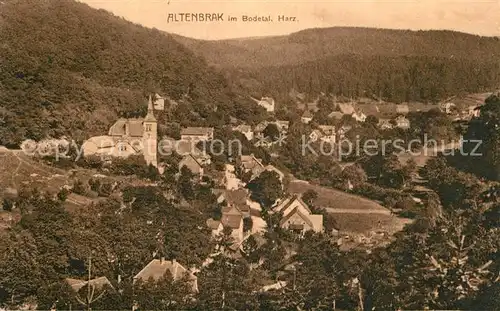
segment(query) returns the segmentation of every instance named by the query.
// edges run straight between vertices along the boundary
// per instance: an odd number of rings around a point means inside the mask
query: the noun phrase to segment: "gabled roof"
[[[276,120],[274,123],[279,126],[282,127],[289,127],[290,121],[282,120]]]
[[[221,223],[222,223],[224,227],[228,227],[232,229],[239,229],[241,224],[242,219],[243,219],[242,215],[230,214],[223,214],[221,219]]]
[[[355,111],[353,104],[349,103],[339,103],[337,104],[339,109],[342,114],[352,115]]]
[[[161,147],[164,152],[175,152],[180,155],[183,156],[190,154],[196,156],[194,157],[199,157],[206,156],[206,153],[201,150],[197,147],[196,141],[190,140],[183,140],[163,139],[160,143]]]
[[[241,125],[236,126],[232,128],[233,131],[244,132],[250,132],[252,130],[250,125],[241,124]]]
[[[343,113],[339,111],[335,111],[331,112],[328,116],[330,118],[334,118],[338,120],[339,120],[343,117]]]
[[[313,118],[313,114],[308,110],[304,111],[304,112],[302,116],[302,118]]]
[[[216,220],[212,219],[207,219],[206,223],[208,227],[212,230],[217,230],[221,224],[221,221]]]
[[[170,261],[162,259],[154,259],[146,265],[135,277],[134,275],[134,281],[138,280],[147,281],[151,278],[156,281],[162,279],[168,271],[171,275],[174,280],[178,280],[185,276],[188,270],[179,263],[175,261]],[[196,278],[195,275],[191,277]]]
[[[263,121],[261,122],[255,126],[254,131],[256,132],[260,132],[264,131],[264,129],[268,126],[269,122],[267,121]]]
[[[179,163],[179,169],[180,169],[184,166],[188,167],[194,173],[193,168],[192,170],[194,164],[198,170],[202,168],[202,166],[194,156],[190,154],[187,154]]]
[[[377,105],[375,104],[367,104],[363,105],[359,105],[358,110],[361,111],[367,116],[371,115],[376,116],[380,113],[380,110],[379,110]]]
[[[324,136],[323,135],[322,131],[319,130],[319,129],[315,129],[310,133],[310,137],[313,133],[314,134],[319,138]]]
[[[400,105],[396,105],[396,112],[399,113],[408,114],[409,112],[409,108],[408,104],[398,104]]]
[[[311,211],[307,204],[300,199],[297,195],[294,195],[286,199],[278,205],[275,209],[276,212],[284,211],[285,210],[292,204],[296,201],[298,201],[310,214],[311,212]]]
[[[280,225],[282,225],[288,221],[289,219],[295,215],[297,215],[302,219],[303,219],[305,223],[306,223],[312,228],[314,228],[314,226],[313,222],[309,219],[308,215],[306,215],[300,212],[296,206],[292,211],[290,211],[285,217],[284,216],[280,222]]]
[[[114,289],[111,283],[107,278],[103,276],[104,277],[95,278],[89,281],[70,278],[66,278],[65,281],[70,285],[73,290],[73,291],[77,292],[82,288],[88,284],[93,287],[100,290],[104,288],[106,285]]]
[[[109,136],[122,136],[126,135],[126,126],[128,126],[129,130],[128,136],[135,137],[143,137],[143,119],[140,118],[136,119],[127,119],[121,118],[114,123],[111,127],[108,133]]]
[[[228,190],[224,191],[224,197],[227,203],[239,206],[246,205],[248,194],[248,192],[244,189],[240,189],[236,190]]]
[[[329,135],[333,134],[335,131],[335,126],[331,125],[318,125],[318,127],[324,134]]]
[[[242,165],[245,169],[250,170],[254,169],[256,167],[261,167],[263,168],[264,166],[261,161],[252,154],[253,155],[241,155],[240,158]]]

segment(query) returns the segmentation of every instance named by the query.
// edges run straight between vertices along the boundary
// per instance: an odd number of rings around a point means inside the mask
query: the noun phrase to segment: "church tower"
[[[154,111],[153,106],[151,95],[150,94],[148,104],[148,111],[146,116],[143,122],[143,154],[146,161],[148,165],[151,164],[157,168],[157,121],[154,115]]]

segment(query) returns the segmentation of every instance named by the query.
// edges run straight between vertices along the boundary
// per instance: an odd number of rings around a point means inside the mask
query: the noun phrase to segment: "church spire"
[[[151,95],[149,95],[148,105],[148,109],[147,114],[145,118],[145,121],[156,122],[156,118],[154,116],[154,111],[152,99]]]

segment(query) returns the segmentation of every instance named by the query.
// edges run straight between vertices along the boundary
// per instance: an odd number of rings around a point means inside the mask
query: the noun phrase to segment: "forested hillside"
[[[178,108],[185,112],[172,115],[170,121],[177,119],[189,121],[185,114],[192,113],[192,119],[216,120],[218,116],[213,116],[214,105],[224,103],[231,107],[232,96],[222,75],[209,68],[204,60],[196,56],[165,33],[130,23],[103,10],[95,10],[86,5],[74,1],[52,0],[8,0],[0,3],[0,123],[0,145],[15,145],[27,138],[38,139],[48,136],[70,135],[75,138],[84,139],[92,135],[106,133],[109,125],[121,114],[132,113],[145,108],[148,92],[157,92],[178,101],[183,98],[189,107]],[[219,116],[223,115],[223,109],[219,109]]]
[[[311,94],[322,92],[329,92],[350,97],[380,95],[386,100],[398,102],[405,101],[438,101],[457,94],[495,89],[500,86],[500,39],[493,37],[483,37],[450,31],[410,31],[362,28],[337,28],[309,29],[286,36],[215,41],[200,41],[175,36],[177,40],[200,55],[204,56],[211,63],[227,69],[236,85],[246,91],[257,93],[270,93],[275,96],[284,95],[292,88]]]
[[[289,65],[294,65],[331,56],[350,54],[366,56],[380,55],[387,56],[426,56],[497,60],[500,56],[500,39],[495,37],[486,37],[451,31],[418,31],[347,27],[306,29],[286,36],[277,36],[257,38],[221,40],[217,41],[196,40],[179,36],[173,36],[179,41],[194,51],[207,58],[208,62],[229,68],[237,67],[248,68]]]

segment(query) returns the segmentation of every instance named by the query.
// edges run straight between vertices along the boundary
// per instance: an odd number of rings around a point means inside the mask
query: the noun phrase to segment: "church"
[[[131,155],[142,154],[148,164],[158,167],[157,158],[157,121],[154,115],[154,109],[151,96],[149,96],[148,108],[147,115],[143,118],[120,118],[111,126],[107,135],[92,137],[85,142],[82,147],[84,156],[96,155],[103,157],[127,157]]]

